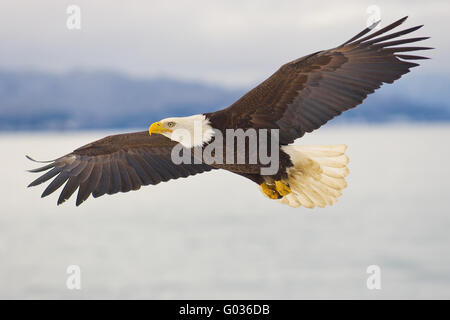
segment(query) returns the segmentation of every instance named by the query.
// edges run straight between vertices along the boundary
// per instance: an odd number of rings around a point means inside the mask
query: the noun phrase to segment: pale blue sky
[[[0,69],[33,69],[57,72],[82,69],[86,70],[111,69],[142,77],[161,75],[206,81],[233,86],[249,85],[263,80],[285,62],[310,53],[338,45],[363,29],[370,14],[365,11],[371,5],[376,5],[381,9],[382,26],[406,15],[410,16],[404,27],[426,24],[416,35],[433,37],[423,44],[436,47],[435,51],[426,53],[434,60],[425,62],[422,73],[449,73],[450,64],[447,58],[450,52],[450,46],[446,30],[450,29],[449,19],[450,1],[319,1],[279,1],[213,1],[209,0],[185,1],[145,1],[141,0],[121,1],[95,0],[54,1],[46,0],[35,1],[18,0],[0,2],[0,18],[2,22],[0,30]],[[81,31],[69,31],[66,27],[66,7],[72,3],[81,7]]]

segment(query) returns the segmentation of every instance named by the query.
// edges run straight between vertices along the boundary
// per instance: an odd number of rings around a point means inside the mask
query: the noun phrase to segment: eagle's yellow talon
[[[262,190],[262,191],[265,195],[271,199],[278,199],[282,197],[280,195],[275,188],[275,186],[267,184],[268,183],[264,182],[260,185]]]
[[[275,181],[275,186],[276,190],[279,194],[279,195],[283,196],[287,195],[291,193],[291,190],[289,186],[285,183],[281,181]]]

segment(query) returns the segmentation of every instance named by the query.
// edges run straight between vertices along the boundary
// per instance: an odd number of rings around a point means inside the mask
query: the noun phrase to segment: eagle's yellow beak
[[[149,135],[151,135],[153,133],[157,133],[159,134],[167,132],[172,132],[173,130],[165,128],[161,123],[162,122],[156,122],[152,124],[151,125],[149,128]]]

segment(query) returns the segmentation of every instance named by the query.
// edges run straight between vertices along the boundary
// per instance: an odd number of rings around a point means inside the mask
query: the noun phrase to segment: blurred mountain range
[[[113,72],[72,72],[64,74],[53,74],[41,72],[9,71],[0,70],[0,130],[43,130],[126,128],[141,128],[145,130],[151,122],[170,116],[181,116],[218,110],[231,104],[251,88],[230,89],[215,85],[162,77],[147,79],[139,79]],[[375,94],[368,97],[362,106],[348,112],[331,122],[353,121],[374,122],[401,121],[450,121],[450,94],[449,90],[450,76],[431,74],[426,75],[413,72],[394,84],[385,86]]]

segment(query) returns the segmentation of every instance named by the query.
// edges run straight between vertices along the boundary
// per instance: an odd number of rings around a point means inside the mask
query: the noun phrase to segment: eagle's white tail
[[[292,192],[278,201],[293,207],[303,206],[308,208],[321,207],[335,203],[346,186],[345,177],[350,173],[346,166],[349,160],[345,154],[346,145],[332,145],[326,146],[315,145],[311,146],[283,146],[281,149],[289,155],[294,166],[287,169],[288,178],[282,182],[288,183]]]

